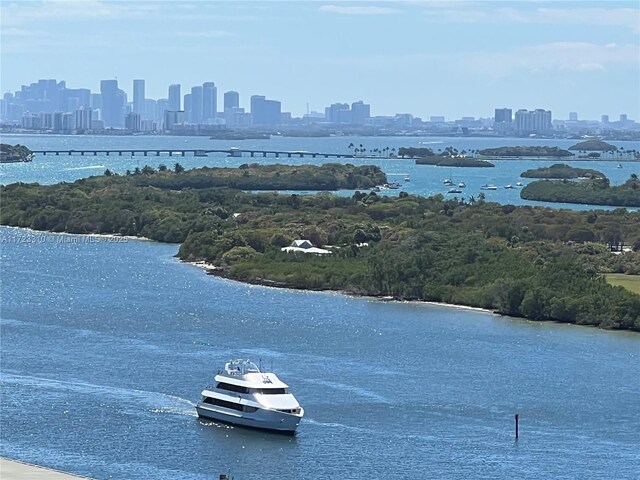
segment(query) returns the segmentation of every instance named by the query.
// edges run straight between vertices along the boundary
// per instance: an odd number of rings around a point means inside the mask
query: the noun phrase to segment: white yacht
[[[223,370],[219,370],[214,379],[215,385],[202,391],[203,400],[196,405],[197,414],[201,417],[243,426],[264,429],[290,434],[294,434],[304,414],[304,410],[293,395],[288,390],[288,385],[284,384],[273,372],[262,372],[252,361],[240,359],[227,361]]]

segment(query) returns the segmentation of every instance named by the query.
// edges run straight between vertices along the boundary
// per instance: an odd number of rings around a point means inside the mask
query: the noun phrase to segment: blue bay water
[[[177,161],[188,168],[208,166],[237,167],[244,163],[319,164],[329,162],[378,165],[387,175],[389,180],[401,182],[403,191],[426,196],[440,194],[467,198],[484,193],[488,201],[521,205],[543,205],[557,208],[590,209],[595,208],[587,205],[557,204],[520,200],[520,189],[503,189],[507,185],[514,185],[520,181],[525,185],[532,180],[520,178],[520,173],[526,170],[561,162],[582,168],[591,168],[604,172],[614,185],[622,184],[633,173],[640,174],[640,162],[620,159],[592,161],[549,160],[494,160],[495,168],[452,168],[422,165],[415,165],[415,160],[379,158],[355,159],[293,158],[254,157],[230,158],[224,154],[212,154],[207,157],[155,156],[110,155],[68,156],[37,155],[32,163],[8,164],[0,165],[0,184],[7,184],[19,181],[47,184],[73,180],[103,173],[106,168],[121,174],[147,164],[157,168],[161,163],[171,168]],[[361,144],[371,151],[376,148],[427,147],[437,150],[453,145],[458,151],[512,145],[550,145],[566,148],[574,144],[576,140],[565,140],[489,138],[407,137],[331,137],[309,138],[273,137],[268,140],[245,140],[241,141],[211,140],[205,137],[139,136],[89,136],[3,135],[3,142],[23,144],[34,150],[43,149],[89,149],[93,148],[132,149],[228,149],[233,146],[243,149],[259,149],[289,151],[301,150],[326,153],[349,153],[348,145],[352,143],[357,146]],[[448,194],[449,187],[442,182],[449,177],[454,183],[465,182],[467,186],[461,194]],[[613,144],[626,150],[640,150],[640,142],[620,141]],[[481,186],[488,183],[497,185],[498,189],[493,191],[481,190]],[[399,190],[386,190],[382,194],[397,195]],[[351,191],[337,192],[343,195],[352,195]],[[410,177],[410,182],[403,181],[406,176]]]
[[[206,479],[231,470],[236,479],[365,478],[598,478],[633,479],[640,470],[640,383],[640,338],[634,334],[511,319],[482,312],[422,304],[383,302],[328,293],[301,292],[246,285],[205,275],[202,270],[175,260],[176,246],[143,241],[118,242],[96,237],[38,233],[2,226],[1,398],[1,455],[97,478]],[[198,421],[194,408],[202,389],[225,360],[234,356],[261,359],[287,381],[307,411],[295,439]],[[520,413],[520,440],[515,443],[513,414]]]
[[[240,479],[375,478],[559,478],[636,479],[640,470],[640,337],[636,334],[512,319],[483,312],[423,304],[383,302],[328,293],[302,292],[247,285],[207,276],[198,268],[176,261],[177,246],[152,242],[42,233],[0,226],[0,455],[97,478],[206,479],[228,472]],[[307,411],[296,437],[291,438],[203,422],[196,418],[194,405],[220,365],[230,357],[261,359],[287,382]],[[408,146],[438,139],[337,138],[231,142],[179,137],[32,137],[2,138],[36,148],[104,148],[105,144],[127,148],[164,148],[181,141],[191,147],[263,145],[286,150],[345,151],[349,142],[366,144],[368,148]],[[0,182],[31,181],[46,183],[74,180],[109,168],[122,172],[140,164],[229,165],[274,159],[83,157],[38,157],[30,164],[0,165]],[[442,179],[450,176],[469,185],[514,183],[521,168],[537,162],[510,163],[491,169],[441,169],[419,166],[405,160],[376,160],[387,173],[412,175],[403,189],[417,193],[443,192]],[[615,183],[625,179],[638,163],[597,162],[578,164],[605,171]],[[501,140],[463,139],[474,144],[460,145],[457,139],[442,139],[443,144],[467,149],[508,144]],[[499,201],[518,203],[517,191],[493,191]],[[520,413],[520,441],[514,442],[514,413]],[[310,159],[279,159],[294,163],[310,163]]]

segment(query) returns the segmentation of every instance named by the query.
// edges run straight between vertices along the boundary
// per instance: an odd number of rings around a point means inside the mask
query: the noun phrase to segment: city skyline
[[[14,91],[38,78],[67,78],[70,88],[88,88],[98,92],[100,80],[116,78],[131,100],[134,79],[146,79],[146,98],[166,98],[169,84],[181,84],[184,96],[188,87],[212,80],[220,93],[228,91],[240,91],[240,106],[249,109],[252,94],[280,100],[283,110],[301,117],[308,110],[322,111],[327,104],[363,100],[372,105],[371,115],[390,115],[403,112],[427,118],[436,114],[455,119],[463,116],[490,117],[497,106],[552,109],[555,118],[568,118],[571,111],[586,119],[599,119],[604,113],[616,118],[621,112],[636,120],[640,115],[640,46],[640,10],[635,2],[303,2],[275,3],[263,2],[123,2],[93,1],[2,2],[1,92]]]

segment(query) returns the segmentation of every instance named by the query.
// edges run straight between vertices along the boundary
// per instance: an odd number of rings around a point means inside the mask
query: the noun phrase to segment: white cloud
[[[201,38],[220,38],[238,36],[235,34],[227,31],[219,30],[214,30],[210,31],[203,31],[199,32],[191,31],[183,31],[173,32],[172,36],[180,37]]]
[[[399,13],[401,11],[394,8],[371,6],[350,6],[328,5],[320,6],[320,11],[327,13],[332,13],[348,15],[382,15]]]
[[[160,9],[156,4],[149,2],[108,2],[96,0],[43,0],[39,1],[19,2],[9,3],[5,2],[2,6],[2,25],[17,25],[40,19],[75,20],[83,19],[110,18],[118,19],[134,17],[142,17]]]
[[[615,26],[629,28],[640,33],[640,8],[538,8],[534,9],[522,8],[518,9],[507,7],[493,9],[463,8],[451,8],[447,9],[435,8],[428,4],[422,12],[427,19],[439,22],[466,23],[485,23],[489,24],[504,23],[546,24],[597,26]]]
[[[620,68],[638,69],[638,58],[640,58],[640,46],[636,44],[621,45],[609,44],[603,45],[580,42],[556,42],[552,43],[523,47],[503,52],[487,52],[467,53],[459,56],[458,60],[463,67],[467,68],[473,73],[496,79],[504,78],[523,71],[534,74],[557,72],[606,72]]]

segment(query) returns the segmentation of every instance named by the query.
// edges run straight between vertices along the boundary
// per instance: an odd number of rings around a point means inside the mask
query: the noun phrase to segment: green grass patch
[[[626,289],[637,294],[640,294],[640,275],[613,274],[606,274],[605,276],[607,283],[611,284],[611,285],[624,287]]]

